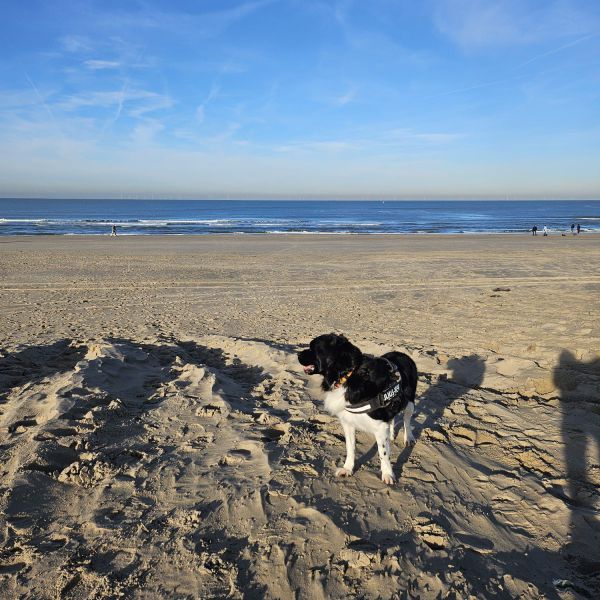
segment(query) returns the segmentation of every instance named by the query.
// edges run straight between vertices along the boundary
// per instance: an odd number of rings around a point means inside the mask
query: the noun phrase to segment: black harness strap
[[[375,397],[363,402],[346,406],[345,410],[354,414],[363,414],[379,408],[383,408],[388,406],[401,395],[401,375],[398,367],[386,358],[382,357],[387,363],[395,379],[393,383]]]

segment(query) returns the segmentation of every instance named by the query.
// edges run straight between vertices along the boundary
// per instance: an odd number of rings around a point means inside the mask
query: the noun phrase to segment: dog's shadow
[[[485,360],[476,354],[448,360],[448,368],[451,372],[451,378],[440,377],[436,383],[430,386],[422,396],[416,398],[415,415],[426,415],[422,423],[413,427],[415,443],[417,443],[423,431],[433,426],[441,417],[446,409],[456,400],[465,394],[468,390],[480,387],[485,373]],[[397,478],[401,476],[402,469],[411,456],[415,444],[403,448],[396,462],[394,471]],[[356,462],[356,472],[378,454],[376,443]],[[398,423],[401,419],[402,412],[396,419],[396,427],[393,442],[399,432]]]

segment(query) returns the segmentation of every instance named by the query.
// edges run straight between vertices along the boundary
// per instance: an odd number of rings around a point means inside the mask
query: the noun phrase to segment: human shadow
[[[533,545],[524,550],[496,551],[492,542],[482,551],[470,547],[471,541],[459,532],[452,534],[460,543],[439,554],[424,553],[422,542],[411,532],[399,534],[396,530],[365,531],[365,523],[348,515],[339,518],[339,501],[325,496],[317,499],[316,506],[331,517],[345,533],[361,540],[367,540],[368,551],[396,554],[400,563],[407,561],[408,569],[434,576],[451,571],[458,566],[468,576],[469,592],[479,598],[509,599],[531,592],[526,588],[531,582],[544,597],[555,600],[562,598],[600,598],[600,529],[599,510],[600,496],[597,481],[598,465],[593,463],[600,451],[600,359],[587,362],[577,360],[571,352],[563,351],[554,372],[554,381],[561,394],[561,410],[567,484],[564,490],[550,492],[561,497],[570,509],[570,538],[558,552]],[[417,400],[417,411],[426,416],[419,427],[415,427],[417,441],[426,429],[437,427],[446,409],[471,390],[481,386],[485,372],[485,363],[481,357],[474,355],[454,359],[447,364],[451,373],[447,379],[442,377]],[[409,446],[399,456],[395,470],[398,475],[414,449]],[[448,531],[452,531],[452,521],[444,522],[444,509],[435,518]],[[417,597],[418,591],[407,588],[400,597]],[[490,509],[484,503],[473,509],[482,512]],[[370,449],[370,458],[376,454],[376,447]],[[361,459],[361,465],[369,459],[368,453]]]
[[[566,473],[566,488],[559,495],[570,509],[570,538],[561,551],[574,573],[587,587],[600,593],[600,494],[598,482],[598,464],[594,464],[600,454],[600,357],[588,362],[580,361],[569,350],[563,350],[553,373],[553,380],[560,393],[561,425]]]

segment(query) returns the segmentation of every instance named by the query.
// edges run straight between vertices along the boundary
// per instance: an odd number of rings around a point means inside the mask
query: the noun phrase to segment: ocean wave
[[[88,201],[84,202],[50,201],[0,200],[0,235],[108,235],[115,224],[118,235],[199,235],[212,234],[253,235],[260,234],[329,235],[456,234],[514,233],[526,234],[536,222],[540,229],[546,224],[553,233],[568,231],[570,224],[580,222],[584,232],[600,232],[600,202],[522,203],[489,202],[475,205],[471,202],[386,202],[384,206],[379,202],[226,202],[125,202]]]
[[[40,218],[34,219],[16,219],[4,218],[0,218],[0,223],[4,222],[9,223],[30,223],[47,222],[51,222],[51,220],[49,219],[44,219]]]

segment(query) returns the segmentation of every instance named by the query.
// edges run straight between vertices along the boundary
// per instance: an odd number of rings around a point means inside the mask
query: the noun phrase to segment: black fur
[[[364,354],[343,336],[331,333],[319,336],[310,342],[309,348],[298,353],[298,361],[304,366],[307,373],[323,375],[322,390],[329,391],[345,375],[352,370],[351,376],[346,381],[346,399],[349,404],[357,404],[375,397],[389,386],[395,379],[385,358],[398,367],[402,378],[402,396],[387,406],[368,412],[369,416],[374,419],[388,422],[404,409],[408,403],[415,400],[417,383],[417,368],[413,360],[407,355],[401,352],[390,352],[378,357]]]

